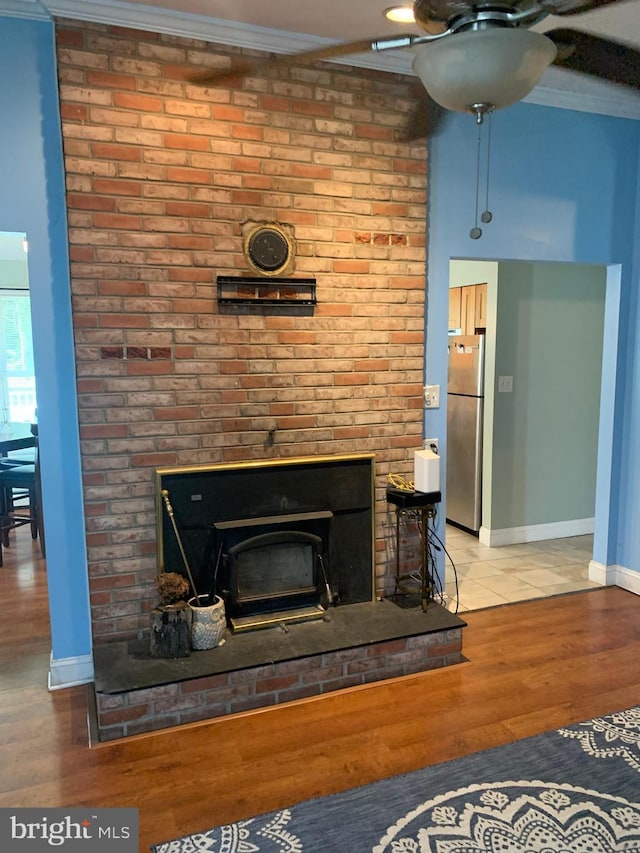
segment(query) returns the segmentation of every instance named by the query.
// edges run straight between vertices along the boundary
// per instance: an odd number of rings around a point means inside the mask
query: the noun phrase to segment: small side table
[[[435,509],[435,505],[441,501],[441,491],[427,493],[416,491],[410,492],[388,486],[386,490],[386,496],[387,502],[395,506],[396,516],[396,552],[395,595],[402,591],[401,581],[409,577],[400,574],[400,515],[403,510],[412,509],[421,510],[421,567],[420,571],[421,601],[422,611],[426,612],[429,600],[433,599],[433,579],[430,575],[428,567],[428,538],[427,531],[428,519],[432,516]]]

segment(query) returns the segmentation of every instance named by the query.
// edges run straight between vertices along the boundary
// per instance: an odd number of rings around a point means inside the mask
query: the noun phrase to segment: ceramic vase
[[[192,611],[191,646],[196,650],[200,650],[216,648],[220,643],[226,628],[225,610],[224,601],[216,595],[212,604],[208,604],[209,596],[205,594],[189,600]]]

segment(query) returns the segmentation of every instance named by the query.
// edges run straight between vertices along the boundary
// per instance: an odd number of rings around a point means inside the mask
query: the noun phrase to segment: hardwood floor
[[[491,747],[563,725],[637,704],[640,700],[640,598],[617,588],[607,588],[465,613],[464,651],[469,661],[458,666],[284,706],[90,748],[88,744],[86,686],[49,693],[46,686],[49,651],[45,565],[28,533],[16,532],[0,572],[6,607],[0,629],[0,806],[134,806],[140,809],[140,850],[178,836]]]

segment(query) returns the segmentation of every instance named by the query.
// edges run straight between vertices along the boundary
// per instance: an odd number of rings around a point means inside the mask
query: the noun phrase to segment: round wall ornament
[[[262,223],[254,226],[244,236],[244,248],[245,256],[250,266],[260,275],[273,276],[283,273],[289,266],[292,259],[293,245],[289,236],[281,226],[270,223],[266,224]]]

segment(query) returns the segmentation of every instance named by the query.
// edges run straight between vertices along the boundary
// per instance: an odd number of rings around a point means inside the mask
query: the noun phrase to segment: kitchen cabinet
[[[470,335],[475,333],[475,308],[476,302],[475,285],[461,287],[461,327],[464,334]]]
[[[461,328],[461,287],[455,287],[449,289],[449,314],[448,329],[457,329]]]
[[[482,283],[449,288],[449,329],[461,329],[463,334],[473,334],[479,329],[486,329],[487,321],[487,283]]]
[[[487,283],[475,284],[475,327],[486,329],[487,323]]]

